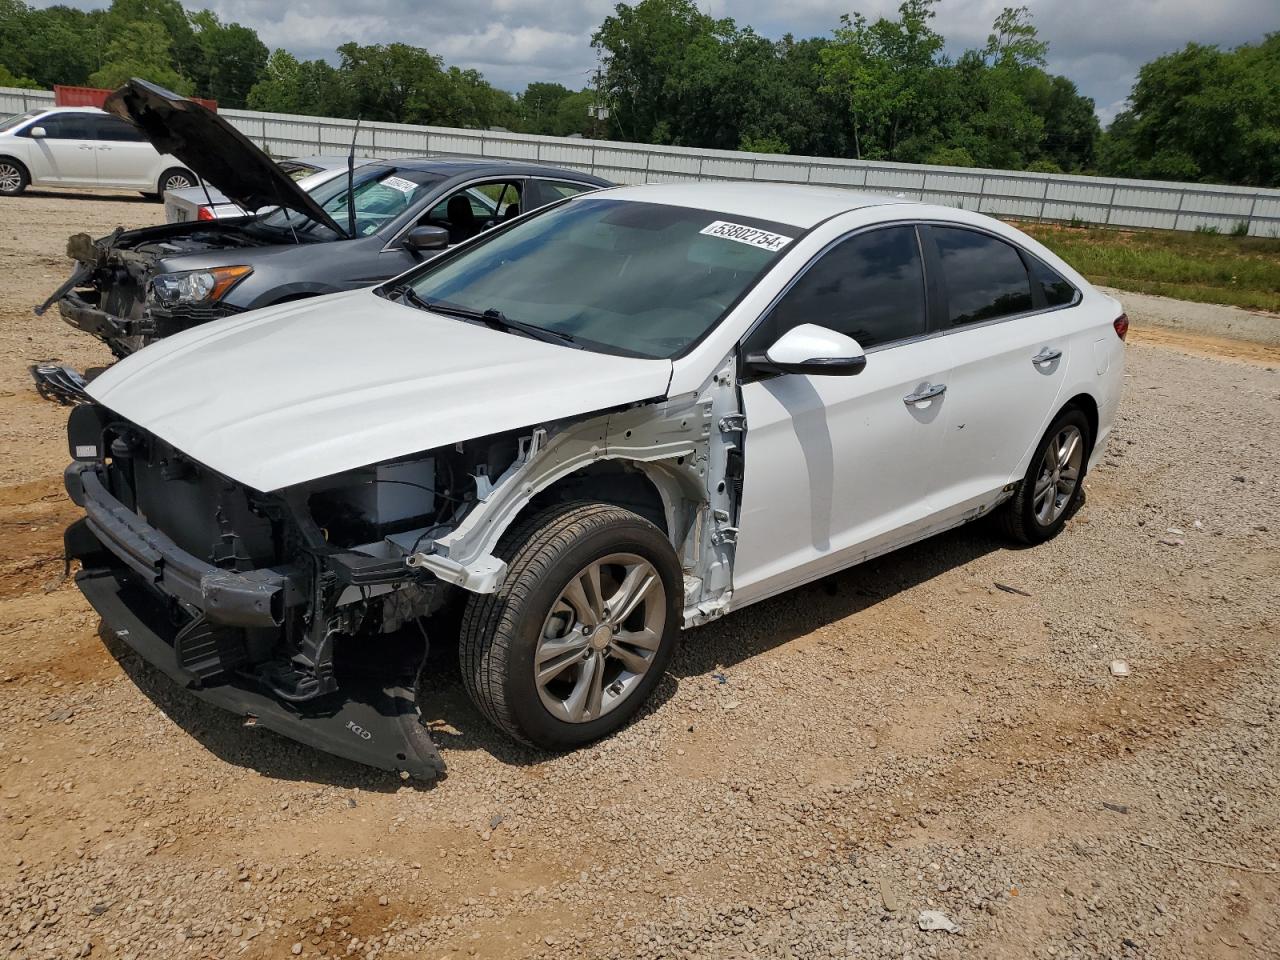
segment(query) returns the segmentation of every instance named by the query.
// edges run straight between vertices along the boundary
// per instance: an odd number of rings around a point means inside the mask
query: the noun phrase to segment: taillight
[[[210,207],[206,205],[203,205],[198,208],[197,219],[199,221],[213,221],[216,219]]]
[[[1122,341],[1126,339],[1129,328],[1129,322],[1126,314],[1122,314],[1113,321],[1113,326],[1117,335]]]

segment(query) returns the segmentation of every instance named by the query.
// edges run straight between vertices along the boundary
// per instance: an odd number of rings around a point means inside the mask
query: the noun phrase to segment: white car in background
[[[456,646],[466,689],[486,717],[516,739],[549,750],[575,747],[611,733],[635,714],[660,682],[680,631],[991,513],[1015,542],[1036,544],[1057,536],[1081,501],[1086,470],[1101,457],[1121,396],[1127,323],[1121,307],[1046,248],[1011,226],[973,212],[829,188],[751,183],[693,183],[610,188],[556,202],[479,234],[384,284],[230,316],[166,338],[103,372],[69,420],[68,493],[87,513],[66,532],[67,557],[81,561],[77,583],[113,633],[195,695],[308,744],[375,766],[430,778],[442,765],[414,705],[424,689],[425,644]]]
[[[126,189],[157,197],[168,191],[189,187],[198,182],[196,177],[174,157],[160,154],[137,127],[124,120],[92,107],[68,107],[36,111],[0,118],[0,196],[16,196],[29,186]]]
[[[271,208],[247,211],[214,188],[198,185],[167,192],[164,196],[166,223],[177,223],[235,218],[264,213]],[[313,156],[278,161],[277,166],[304,190],[309,192],[347,171],[347,156]],[[377,160],[369,158],[355,158],[355,169]]]

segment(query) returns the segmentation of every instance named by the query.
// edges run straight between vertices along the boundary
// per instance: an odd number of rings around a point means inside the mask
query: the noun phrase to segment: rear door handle
[[[1033,364],[1038,366],[1046,364],[1059,359],[1062,357],[1062,350],[1045,347],[1040,350],[1032,359]]]
[[[945,393],[947,388],[945,384],[938,384],[934,385],[927,385],[918,391],[907,395],[903,398],[903,402],[908,405],[912,405],[938,397]]]

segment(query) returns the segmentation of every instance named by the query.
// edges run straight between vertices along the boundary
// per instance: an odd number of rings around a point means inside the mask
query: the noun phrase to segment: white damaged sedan
[[[443,765],[419,718],[425,642],[457,647],[466,688],[486,716],[515,739],[547,749],[571,748],[613,732],[638,711],[662,676],[678,633],[806,582],[990,513],[1023,544],[1055,537],[1079,503],[1086,470],[1101,454],[1119,401],[1127,323],[1119,304],[1017,229],[976,213],[824,188],[732,183],[630,186],[577,197],[517,218],[379,287],[269,308],[191,329],[134,354],[95,379],[71,420],[67,489],[86,514],[66,532],[67,555],[82,565],[76,580],[111,632],[198,696],[302,742],[374,766],[430,778]]]

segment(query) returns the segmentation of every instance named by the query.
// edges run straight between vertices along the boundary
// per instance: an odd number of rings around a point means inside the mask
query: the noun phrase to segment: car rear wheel
[[[25,167],[19,161],[5,157],[0,159],[0,196],[15,196],[21,194],[29,184],[29,176]]]
[[[1004,505],[999,516],[1004,530],[1009,537],[1024,544],[1037,544],[1051,539],[1060,532],[1083,496],[1083,484],[1093,440],[1089,422],[1082,410],[1071,408],[1060,413],[1047,430],[1014,497]]]
[[[546,749],[568,749],[587,743],[618,730],[639,710],[660,679],[671,654],[679,624],[682,577],[678,561],[665,535],[653,524],[630,511],[602,503],[580,502],[557,506],[534,516],[504,537],[496,553],[509,564],[503,584],[495,594],[468,596],[460,633],[460,660],[466,690],[485,715],[512,738]]]
[[[185,189],[195,185],[197,181],[194,175],[182,168],[174,168],[164,172],[158,180],[158,192],[155,199],[163,199],[164,194],[168,191]]]

